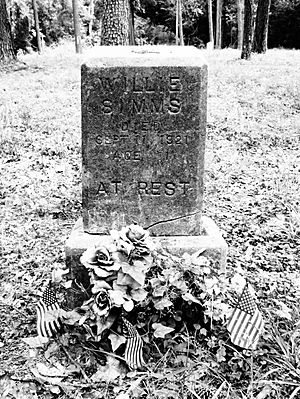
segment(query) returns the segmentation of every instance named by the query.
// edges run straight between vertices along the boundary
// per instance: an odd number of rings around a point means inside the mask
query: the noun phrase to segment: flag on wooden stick
[[[227,328],[230,334],[232,343],[243,348],[248,349],[255,349],[257,345],[259,337],[262,331],[264,323],[262,316],[260,312],[257,307],[255,302],[249,291],[249,287],[247,282],[244,288],[242,293],[238,301],[228,322]]]
[[[122,317],[123,325],[123,332],[126,339],[127,339],[126,344],[124,357],[126,362],[131,369],[137,369],[142,368],[145,364],[143,357],[143,342],[141,337],[136,329],[129,321]]]
[[[49,338],[56,334],[60,329],[62,325],[59,315],[60,313],[60,307],[57,301],[54,289],[49,284],[46,288],[42,296],[42,299],[38,302],[37,307],[37,331],[39,336]]]

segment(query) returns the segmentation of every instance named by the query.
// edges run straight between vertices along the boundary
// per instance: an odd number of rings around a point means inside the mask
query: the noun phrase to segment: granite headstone
[[[187,47],[150,46],[145,48],[133,47],[116,47],[100,48],[90,53],[82,67],[82,106],[83,202],[83,227],[85,232],[103,234],[108,234],[111,229],[119,229],[123,226],[133,223],[137,223],[145,228],[151,227],[151,235],[168,236],[199,235],[203,193],[204,156],[205,146],[207,90],[207,67],[199,49]]]

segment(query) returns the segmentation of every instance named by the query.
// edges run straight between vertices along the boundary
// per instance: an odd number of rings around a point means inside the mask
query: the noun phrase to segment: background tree
[[[76,0],[72,0],[73,8],[73,15],[74,27],[75,45],[76,53],[82,53],[81,40],[80,23],[78,11],[78,1]]]
[[[34,17],[35,27],[36,36],[38,53],[41,53],[42,49],[40,33],[39,22],[38,13],[37,4],[36,0],[32,0],[32,4]]]
[[[216,0],[216,48],[219,49],[222,47],[222,16],[223,0]]]
[[[131,40],[130,39],[132,36],[131,32],[132,22],[132,15],[129,0],[103,0],[103,16],[102,21],[101,44],[104,45],[129,45]]]
[[[267,49],[268,28],[271,0],[258,0],[258,5],[257,9],[255,29],[253,43],[253,51],[259,53],[265,53]]]
[[[209,32],[209,41],[214,44],[214,40],[213,25],[213,19],[212,4],[212,0],[208,0],[208,14]]]
[[[15,58],[15,54],[13,44],[13,39],[11,31],[11,26],[8,17],[7,9],[5,0],[0,0],[0,60],[14,59]]]
[[[184,45],[183,30],[182,11],[182,0],[176,0],[176,45]]]
[[[241,58],[244,59],[249,60],[251,57],[252,46],[253,40],[253,32],[254,10],[254,0],[245,0],[244,29],[243,44]]]
[[[237,30],[238,34],[237,39],[237,48],[240,50],[242,50],[243,40],[244,20],[244,0],[237,0]]]
[[[268,48],[279,47],[300,49],[300,4],[299,0],[272,0],[270,10],[269,22],[268,39]]]

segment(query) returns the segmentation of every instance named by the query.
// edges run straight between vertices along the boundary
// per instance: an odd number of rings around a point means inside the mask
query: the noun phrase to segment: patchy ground
[[[174,380],[174,370],[166,368],[165,373],[138,377],[144,385],[146,394],[140,397],[167,398],[168,394],[162,385],[168,386],[169,396],[183,398],[216,397],[245,398],[296,398],[300,393],[299,301],[300,297],[300,202],[300,82],[299,75],[300,51],[271,50],[264,56],[254,55],[251,62],[241,61],[236,50],[223,50],[206,53],[209,63],[208,120],[204,212],[219,224],[230,247],[228,260],[229,268],[242,267],[255,287],[265,316],[276,328],[273,338],[267,328],[258,352],[249,371],[238,365],[243,356],[239,354],[228,364],[220,359],[218,371],[212,369],[216,389],[210,397],[198,392],[182,392]],[[80,94],[80,69],[81,57],[73,54],[73,45],[65,45],[40,55],[25,56],[11,71],[7,67],[0,70],[0,152],[1,156],[0,213],[1,288],[0,299],[0,389],[3,398],[95,398],[106,397],[103,388],[90,388],[84,379],[78,377],[62,389],[50,387],[29,371],[36,358],[21,339],[35,335],[35,305],[43,282],[54,265],[64,265],[64,243],[75,221],[79,217],[81,205]],[[209,362],[204,356],[195,372],[200,375]],[[179,381],[187,370],[182,368],[175,371]],[[236,380],[244,378],[246,383],[238,385]],[[231,378],[233,371],[237,379]],[[133,386],[130,393],[136,392]]]

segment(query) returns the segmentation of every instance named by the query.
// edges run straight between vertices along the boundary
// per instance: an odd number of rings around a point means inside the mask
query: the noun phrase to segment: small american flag
[[[232,343],[243,348],[248,349],[255,349],[257,345],[259,337],[262,331],[264,323],[262,316],[256,305],[256,304],[250,293],[248,284],[246,284],[240,297],[238,301],[228,322],[227,328],[230,334]]]
[[[60,329],[62,324],[59,316],[60,308],[56,298],[55,292],[53,288],[49,284],[46,288],[43,294],[42,299],[38,302],[37,307],[37,331],[39,336],[49,338],[56,334]]]
[[[123,324],[123,332],[126,339],[127,339],[126,344],[124,357],[126,362],[131,369],[137,369],[142,368],[145,364],[143,357],[143,342],[141,337],[134,326],[126,319],[122,318]]]

